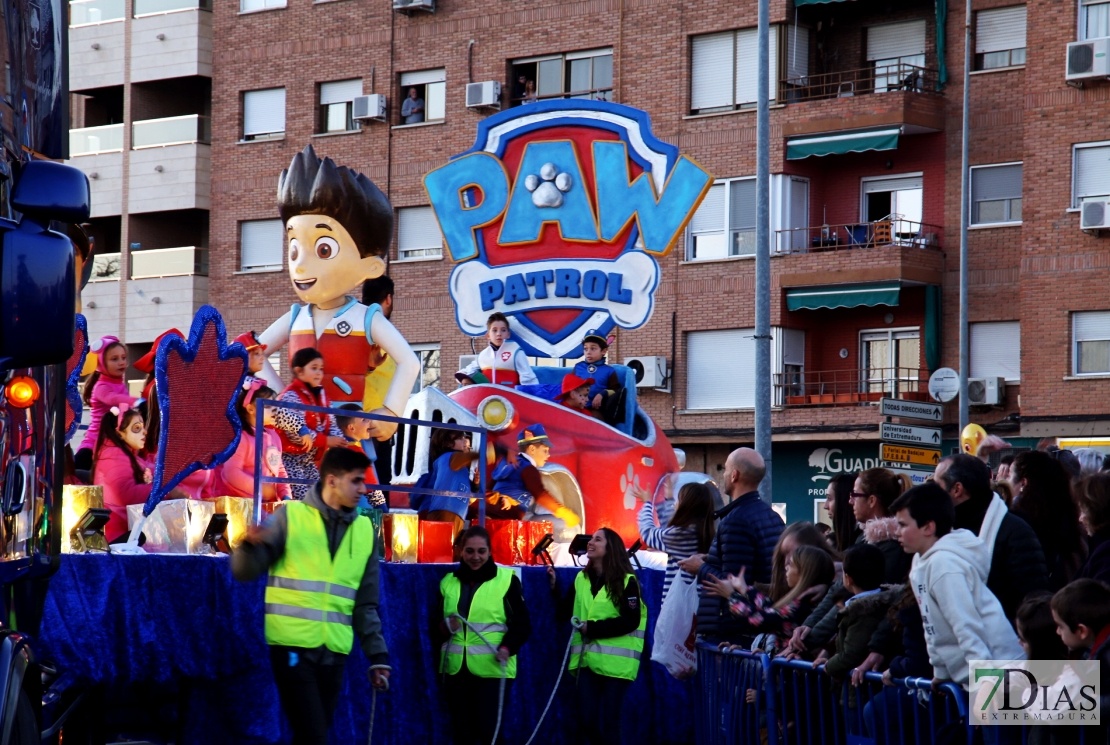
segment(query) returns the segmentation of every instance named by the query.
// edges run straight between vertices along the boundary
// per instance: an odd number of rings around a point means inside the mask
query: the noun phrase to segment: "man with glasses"
[[[1044,554],[1034,531],[1027,523],[1009,512],[1003,500],[992,491],[990,467],[981,460],[967,454],[956,454],[943,459],[936,467],[933,480],[948,492],[955,506],[955,527],[969,530],[977,535],[986,546],[990,555],[990,569],[987,585],[1001,603],[1007,618],[1013,623],[1017,609],[1026,595],[1034,591],[1049,589],[1049,581]]]

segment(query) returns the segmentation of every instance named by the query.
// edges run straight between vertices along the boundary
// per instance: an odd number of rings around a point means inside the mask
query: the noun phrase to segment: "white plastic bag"
[[[655,628],[651,660],[663,664],[671,675],[679,679],[689,678],[696,672],[697,660],[695,647],[696,619],[699,603],[699,593],[697,579],[686,580],[680,572],[675,578],[663,603]]]

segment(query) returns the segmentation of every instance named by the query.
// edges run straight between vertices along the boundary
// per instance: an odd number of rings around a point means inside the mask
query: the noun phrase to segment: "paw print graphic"
[[[567,172],[559,173],[556,166],[551,163],[546,163],[541,167],[539,177],[532,173],[526,177],[524,183],[525,187],[532,195],[533,204],[538,207],[549,207],[556,208],[561,206],[563,202],[563,194],[569,191],[572,186],[572,178]]]
[[[624,505],[625,509],[631,510],[635,508],[636,504],[636,491],[645,488],[640,484],[638,476],[634,474],[633,464],[629,464],[627,468],[626,473],[621,475],[619,483],[621,491],[624,497]]]

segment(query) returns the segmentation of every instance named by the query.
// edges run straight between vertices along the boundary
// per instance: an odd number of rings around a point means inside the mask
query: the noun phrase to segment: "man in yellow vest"
[[[260,528],[252,528],[232,557],[232,574],[241,581],[250,581],[269,570],[265,599],[265,635],[271,651],[271,662],[283,708],[291,726],[294,745],[326,743],[327,735],[343,680],[346,660],[357,635],[361,648],[370,661],[370,677],[374,688],[387,689],[390,668],[378,610],[379,569],[372,522],[355,511],[365,487],[365,472],[370,463],[365,454],[345,448],[332,448],[326,452],[320,467],[320,480],[309,492],[304,501],[288,501]]]

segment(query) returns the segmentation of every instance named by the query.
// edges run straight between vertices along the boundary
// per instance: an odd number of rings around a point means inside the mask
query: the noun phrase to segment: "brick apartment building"
[[[322,154],[362,171],[386,191],[398,213],[390,273],[398,285],[394,321],[424,358],[427,385],[439,380],[449,390],[459,357],[481,347],[457,331],[447,290],[448,274],[421,177],[473,143],[477,124],[492,109],[467,107],[467,83],[500,82],[502,106],[518,105],[526,78],[539,98],[579,95],[615,101],[648,111],[657,137],[673,143],[719,178],[681,244],[664,260],[654,316],[643,329],[621,332],[609,358],[660,357],[666,361],[667,385],[637,391],[645,408],[689,456],[688,468],[716,474],[729,447],[752,441],[754,358],[755,3],[616,0],[489,2],[410,0],[242,0],[213,7],[210,300],[223,310],[231,331],[264,328],[293,303],[274,200],[277,175],[307,142]],[[958,364],[958,273],[963,12],[934,2],[772,0],[771,152],[773,241],[772,298],[776,499],[787,502],[790,520],[808,518],[830,474],[877,464],[877,399],[884,392],[923,398],[930,370]],[[985,380],[971,418],[1006,437],[1110,436],[1110,302],[1105,291],[1110,231],[1080,230],[1080,205],[1110,193],[1110,86],[1104,73],[1068,85],[1064,69],[1103,64],[1107,56],[1066,55],[1071,42],[1110,36],[1110,1],[976,0],[970,155],[972,166],[970,261],[971,375]],[[384,121],[353,119],[353,99],[372,93],[386,96]],[[401,101],[414,86],[426,103],[425,122],[403,124]],[[948,406],[948,437],[954,438],[955,406]]]

